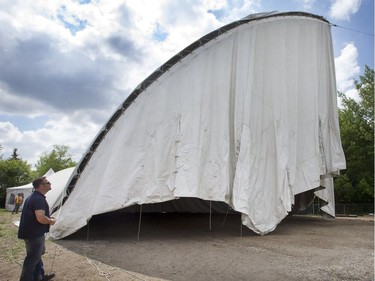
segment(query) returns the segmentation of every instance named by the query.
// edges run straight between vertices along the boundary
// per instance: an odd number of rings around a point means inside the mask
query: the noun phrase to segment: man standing
[[[13,211],[12,212],[13,215],[15,213],[18,214],[19,209],[23,201],[23,197],[22,197],[21,193],[20,194],[19,192],[15,198],[15,206]]]
[[[41,177],[34,180],[32,184],[35,190],[26,200],[22,211],[18,233],[18,238],[25,240],[26,252],[26,256],[23,265],[20,281],[44,281],[53,279],[55,275],[54,273],[47,275],[44,274],[42,256],[45,252],[45,233],[49,232],[49,226],[55,224],[55,219],[50,217],[48,204],[45,195],[51,188],[51,184],[45,177]]]

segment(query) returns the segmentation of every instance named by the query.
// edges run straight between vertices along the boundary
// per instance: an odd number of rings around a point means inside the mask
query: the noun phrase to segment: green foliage
[[[27,161],[22,160],[17,152],[17,148],[14,148],[13,153],[7,160],[3,159],[0,153],[0,207],[5,207],[6,192],[6,188],[23,185],[31,182],[35,178],[44,175],[51,167],[56,172],[66,168],[75,166],[76,164],[68,153],[68,147],[55,145],[52,152],[42,154],[36,166],[37,170],[33,171]],[[2,151],[2,147],[0,144],[0,152]]]
[[[346,158],[347,168],[340,177],[335,180],[335,190],[337,203],[374,203],[374,70],[366,66],[364,74],[360,77],[360,81],[355,81],[355,86],[359,94],[361,100],[357,102],[353,99],[345,96],[343,93],[338,93],[342,100],[342,104],[343,108],[339,110],[339,118],[342,144]]]
[[[72,160],[71,156],[68,152],[68,146],[58,145],[54,145],[52,152],[48,153],[43,153],[37,163],[35,167],[36,167],[36,172],[37,176],[41,176],[43,175],[51,168],[56,172],[66,168],[73,167],[77,164]]]
[[[17,186],[21,185],[26,184],[30,182],[31,176],[30,178],[31,170],[31,165],[26,162],[28,161],[10,159],[0,161],[0,178],[2,179],[0,183],[0,187],[6,187]]]

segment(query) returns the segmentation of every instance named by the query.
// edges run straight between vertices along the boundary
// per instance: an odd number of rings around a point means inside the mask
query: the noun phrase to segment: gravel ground
[[[368,216],[353,218],[339,218],[329,221],[320,217],[292,216],[287,218],[270,234],[263,236],[256,235],[245,227],[241,227],[239,215],[230,215],[226,218],[221,215],[212,215],[211,230],[209,228],[209,214],[143,214],[140,232],[138,233],[139,215],[119,213],[121,214],[104,215],[93,218],[89,225],[67,239],[56,241],[56,244],[79,255],[106,264],[127,274],[120,277],[112,274],[112,280],[187,280],[204,281],[213,280],[218,281],[223,280],[293,280],[374,280],[374,216]]]
[[[95,217],[90,221],[89,225],[66,239],[55,241],[47,241],[47,251],[44,258],[46,272],[56,272],[55,281],[94,281],[177,280],[214,281],[243,280],[261,281],[284,280],[332,280],[374,280],[374,217],[340,218],[330,221],[318,217],[298,216],[289,216],[270,234],[263,236],[256,235],[245,227],[241,227],[239,215],[229,215],[224,221],[224,216],[214,215],[209,230],[209,216],[205,214],[143,214],[140,232],[138,232],[139,217],[135,214],[118,213]],[[19,279],[24,253],[23,241],[16,238],[17,227],[12,223],[20,217],[3,211],[0,218],[0,280],[15,281]]]

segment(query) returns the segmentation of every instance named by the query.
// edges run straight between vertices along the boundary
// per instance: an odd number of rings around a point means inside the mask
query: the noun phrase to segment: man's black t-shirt
[[[34,191],[27,199],[24,205],[21,216],[20,223],[18,231],[18,238],[23,239],[30,239],[42,237],[46,232],[49,232],[49,224],[41,224],[37,221],[35,213],[36,210],[44,210],[47,217],[49,217],[49,207],[45,196],[38,191]]]

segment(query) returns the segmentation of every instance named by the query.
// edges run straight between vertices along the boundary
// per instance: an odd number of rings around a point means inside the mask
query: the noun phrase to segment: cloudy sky
[[[21,158],[34,165],[42,152],[51,152],[53,145],[68,145],[75,161],[79,161],[89,144],[117,107],[122,103],[135,87],[157,68],[182,49],[204,35],[224,25],[253,13],[272,11],[303,11],[323,16],[338,27],[332,27],[338,90],[356,98],[353,82],[362,73],[366,64],[374,68],[374,0],[158,0],[125,0],[121,1],[81,0],[0,0],[0,141],[3,159],[11,155],[13,148],[17,148]]]

